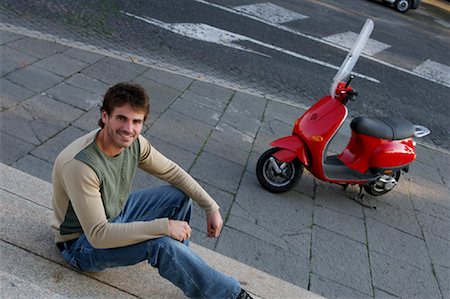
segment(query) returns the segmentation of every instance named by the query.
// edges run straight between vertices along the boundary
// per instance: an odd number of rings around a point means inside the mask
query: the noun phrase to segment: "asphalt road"
[[[425,143],[450,150],[450,120],[448,51],[450,47],[449,14],[424,4],[417,11],[401,14],[377,1],[272,1],[269,6],[247,6],[241,1],[164,0],[156,1],[71,1],[55,0],[45,1],[1,0],[0,5],[1,22],[23,27],[105,48],[129,53],[174,65],[244,86],[300,104],[311,105],[315,100],[328,92],[330,82],[346,54],[345,39],[360,30],[366,18],[371,17],[375,23],[370,52],[360,59],[354,71],[367,77],[354,79],[352,86],[361,94],[356,102],[349,105],[351,115],[384,115],[399,116],[430,128],[433,134],[423,139]]]

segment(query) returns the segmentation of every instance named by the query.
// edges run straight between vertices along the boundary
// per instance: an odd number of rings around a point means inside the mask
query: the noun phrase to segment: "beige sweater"
[[[55,236],[56,242],[67,241],[78,237],[84,232],[89,242],[96,248],[109,248],[120,247],[137,243],[169,234],[168,219],[157,219],[150,221],[139,221],[127,223],[110,223],[106,213],[101,191],[101,183],[95,171],[87,165],[74,157],[89,146],[96,146],[95,139],[98,129],[76,140],[60,153],[55,162],[52,176],[53,190],[53,208],[54,214],[51,226],[55,229]],[[211,197],[191,176],[175,163],[158,152],[143,136],[138,136],[136,147],[140,152],[138,167],[180,189],[191,198],[208,213],[218,210],[219,206]],[[63,223],[71,223],[71,233],[62,233],[60,229]]]

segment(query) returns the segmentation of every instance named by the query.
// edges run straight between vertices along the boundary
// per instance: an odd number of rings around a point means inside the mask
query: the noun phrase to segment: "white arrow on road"
[[[269,57],[271,56],[245,47],[235,43],[238,41],[247,41],[288,55],[333,69],[337,70],[341,67],[309,57],[272,45],[256,40],[252,38],[201,23],[168,23],[152,18],[139,16],[131,13],[122,11],[123,14],[164,29],[180,35],[198,40],[217,44]],[[380,83],[380,81],[376,79],[359,73],[353,72],[353,75],[373,82]]]

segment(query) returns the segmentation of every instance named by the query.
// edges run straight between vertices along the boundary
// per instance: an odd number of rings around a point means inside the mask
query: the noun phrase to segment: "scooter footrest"
[[[330,156],[325,159],[323,166],[324,172],[326,177],[332,180],[349,181],[366,181],[372,179],[374,175],[368,174],[362,174],[357,171],[347,167],[344,163],[335,156]]]

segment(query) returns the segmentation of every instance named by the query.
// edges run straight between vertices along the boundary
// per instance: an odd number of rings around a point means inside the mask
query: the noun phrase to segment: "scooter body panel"
[[[383,169],[394,168],[407,165],[413,162],[416,158],[416,154],[412,138],[407,138],[409,139],[390,141],[390,140],[379,145],[372,153],[369,158],[369,167],[372,168]]]
[[[303,140],[299,136],[295,135],[290,135],[292,136],[287,136],[274,141],[270,145],[274,147],[280,148],[281,150],[276,152],[274,155],[275,158],[281,161],[290,162],[296,158],[297,158],[306,166],[310,165],[309,156],[307,149]]]
[[[294,126],[293,133],[299,135],[304,141],[310,155],[311,164],[306,167],[313,175],[322,180],[329,181],[329,179],[325,176],[323,166],[324,155],[328,144],[346,118],[348,113],[346,106],[339,101],[329,96],[325,96],[309,109],[303,116],[298,119]]]
[[[352,131],[352,136],[348,145],[338,157],[346,166],[363,174],[367,172],[370,169],[394,169],[405,166],[415,160],[416,155],[412,139],[410,138],[402,140],[388,140],[370,136]]]

